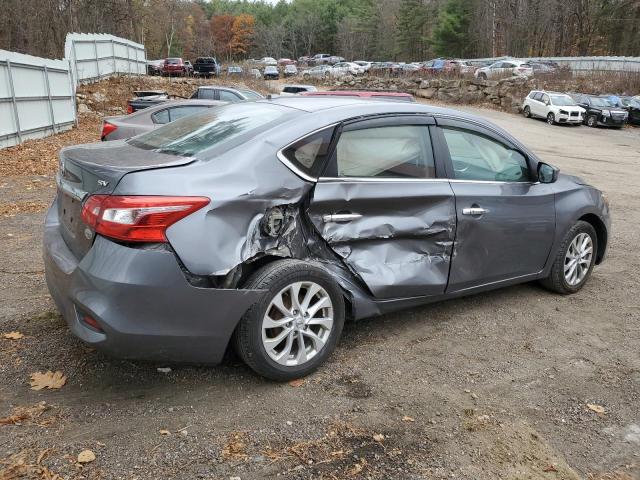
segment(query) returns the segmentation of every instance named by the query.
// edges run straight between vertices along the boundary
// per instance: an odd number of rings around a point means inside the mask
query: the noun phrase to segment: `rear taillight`
[[[131,104],[128,101],[127,106],[127,114],[130,114],[134,112],[134,110]]]
[[[104,140],[108,135],[117,130],[117,126],[112,124],[105,121],[102,126],[101,139]]]
[[[162,243],[167,242],[166,229],[178,221],[210,203],[210,199],[205,197],[135,196],[91,195],[84,204],[82,211],[82,220],[99,234],[114,239],[130,242],[145,242]]]

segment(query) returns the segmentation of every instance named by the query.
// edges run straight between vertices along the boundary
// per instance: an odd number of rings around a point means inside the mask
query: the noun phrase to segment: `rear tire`
[[[531,113],[530,108],[529,106],[525,106],[523,110],[523,115],[524,113],[525,118],[531,118]]]
[[[234,343],[237,353],[249,367],[262,376],[277,381],[286,381],[303,377],[313,372],[328,358],[335,348],[341,335],[345,317],[345,309],[343,293],[338,285],[326,271],[312,264],[296,260],[286,259],[268,264],[249,278],[244,288],[266,290],[265,294],[245,313],[234,334]],[[286,309],[286,315],[278,305]],[[323,307],[314,310],[318,304]]]
[[[549,276],[540,282],[545,288],[564,295],[578,292],[588,280],[594,268],[598,244],[596,232],[592,225],[584,221],[578,221],[567,233],[557,251]],[[586,246],[584,250],[579,250],[583,242]]]

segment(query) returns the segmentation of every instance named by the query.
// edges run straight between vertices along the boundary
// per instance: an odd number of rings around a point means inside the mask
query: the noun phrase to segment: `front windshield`
[[[552,104],[558,106],[575,106],[576,104],[574,100],[570,97],[564,95],[552,96],[554,95],[550,96]]]
[[[127,142],[136,147],[157,152],[187,156],[192,156],[212,147],[224,145],[229,146],[232,140],[242,136],[244,141],[267,129],[300,113],[299,111],[267,103],[252,103],[229,104],[208,109],[204,112],[188,116],[151,131],[132,138]]]
[[[591,97],[590,100],[592,104],[592,105],[600,107],[614,107],[614,104],[608,98],[600,97]]]

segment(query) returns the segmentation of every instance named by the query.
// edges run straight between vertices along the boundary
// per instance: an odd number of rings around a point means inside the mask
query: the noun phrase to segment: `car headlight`
[[[612,114],[611,113],[609,110],[603,110],[602,113],[603,116],[608,117]]]
[[[559,112],[559,113],[564,115],[568,115],[569,113],[568,111],[564,110],[561,109]]]

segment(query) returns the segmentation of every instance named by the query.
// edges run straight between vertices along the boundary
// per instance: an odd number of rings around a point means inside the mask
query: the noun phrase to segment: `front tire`
[[[594,128],[597,127],[597,118],[595,115],[591,115],[587,117],[587,121],[586,122],[587,126]]]
[[[289,259],[274,262],[262,268],[249,279],[244,288],[266,290],[265,294],[243,316],[234,335],[234,342],[238,354],[249,367],[262,376],[277,381],[286,381],[306,376],[318,368],[334,350],[341,335],[345,316],[344,298],[341,289],[326,271],[312,264]]]
[[[552,267],[549,276],[540,282],[547,288],[561,294],[572,294],[578,292],[588,280],[595,264],[597,248],[597,235],[592,225],[584,221],[578,221],[566,234],[561,245],[558,250]]]
[[[555,117],[553,113],[551,111],[547,116],[547,122],[549,125],[553,125],[557,122],[555,122]]]

